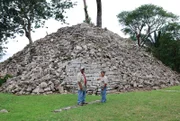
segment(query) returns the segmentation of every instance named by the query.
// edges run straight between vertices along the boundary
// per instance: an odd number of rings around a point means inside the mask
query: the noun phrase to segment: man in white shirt
[[[88,104],[86,103],[85,102],[86,94],[87,82],[86,77],[84,71],[85,71],[84,67],[81,67],[80,71],[77,75],[77,79],[78,89],[78,105],[82,106],[84,104]]]
[[[106,75],[105,77],[105,71],[101,71],[101,73],[100,78],[96,79],[100,81],[101,91],[101,98],[102,96],[101,101],[102,103],[106,102],[106,93],[108,80]]]

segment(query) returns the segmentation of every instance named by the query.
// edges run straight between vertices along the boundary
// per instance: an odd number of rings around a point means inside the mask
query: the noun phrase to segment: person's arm
[[[99,81],[100,79],[101,78],[96,79]]]
[[[97,81],[101,80],[102,79],[101,76],[98,78],[97,77]]]
[[[81,91],[82,89],[82,85],[79,81],[78,84],[80,88]]]
[[[105,87],[106,89],[106,84],[107,86],[106,82],[102,88],[102,91]]]
[[[81,91],[82,89],[82,85],[80,81],[81,81],[81,78],[79,74],[77,77],[77,79],[78,85],[80,89]]]

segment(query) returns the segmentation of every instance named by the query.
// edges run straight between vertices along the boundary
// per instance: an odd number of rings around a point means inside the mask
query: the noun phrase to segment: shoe
[[[83,104],[81,103],[77,104],[80,106],[83,106]]]
[[[81,104],[89,104],[85,102],[84,102]]]
[[[101,103],[106,103],[106,101],[101,101]]]

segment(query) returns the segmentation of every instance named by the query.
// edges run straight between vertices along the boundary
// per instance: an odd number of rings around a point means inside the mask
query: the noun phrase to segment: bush
[[[167,37],[169,36],[165,36],[161,37],[159,46],[153,48],[153,55],[160,60],[166,65],[173,69],[174,70],[178,72],[180,72],[180,40],[173,40],[170,38]]]
[[[8,74],[7,73],[4,77],[0,77],[0,86],[7,81],[8,78],[12,78],[12,75]]]

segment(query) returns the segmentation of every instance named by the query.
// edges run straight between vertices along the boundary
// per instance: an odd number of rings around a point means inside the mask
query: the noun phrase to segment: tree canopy
[[[124,11],[118,14],[117,17],[120,24],[124,26],[123,27],[122,31],[126,34],[130,34],[130,36],[134,36],[137,41],[139,46],[142,46],[145,41],[150,40],[153,44],[154,40],[147,38],[153,38],[151,37],[154,32],[158,32],[159,31],[165,26],[169,23],[170,23],[177,20],[178,17],[172,13],[166,11],[161,7],[154,5],[150,4],[146,4],[139,7],[134,10],[130,11]]]
[[[156,42],[154,47],[153,45],[152,51],[155,57],[156,57],[161,60],[164,64],[170,67],[174,70],[178,72],[180,72],[180,40],[180,23],[170,23],[161,30],[161,34],[159,38],[157,44]]]
[[[20,34],[21,35],[25,34],[25,35],[29,40],[30,45],[33,42],[31,37],[31,33],[34,29],[45,26],[44,25],[45,21],[51,18],[55,18],[55,19],[64,23],[66,18],[64,14],[66,9],[72,8],[74,4],[69,0],[1,0],[0,7],[0,37],[1,41],[3,41],[7,40],[8,37],[15,37],[16,34]]]

